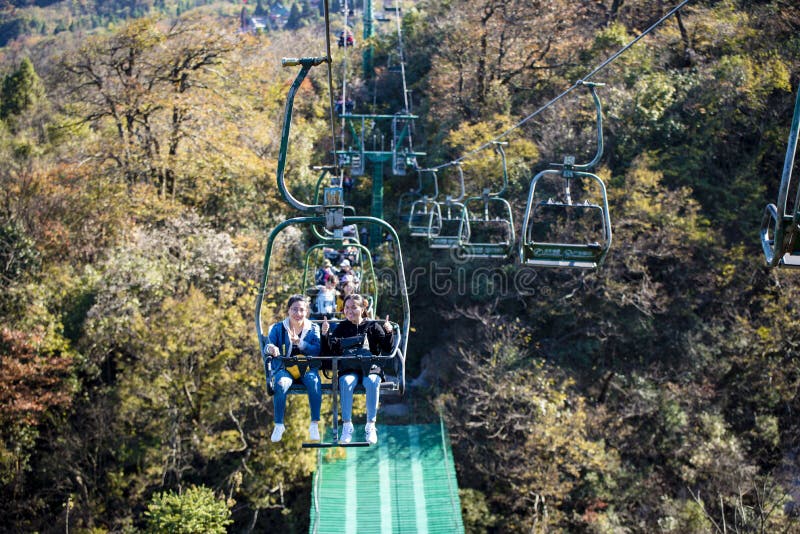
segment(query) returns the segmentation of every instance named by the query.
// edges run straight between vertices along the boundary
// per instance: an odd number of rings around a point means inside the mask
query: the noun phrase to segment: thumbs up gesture
[[[383,326],[384,330],[387,334],[392,332],[393,328],[391,323],[389,321],[389,315],[387,315],[383,324]]]
[[[329,331],[329,325],[327,317],[328,316],[324,316],[324,319],[321,326],[321,334],[323,335],[327,335]]]

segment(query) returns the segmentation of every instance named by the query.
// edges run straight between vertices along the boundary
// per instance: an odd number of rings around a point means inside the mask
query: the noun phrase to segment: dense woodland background
[[[179,520],[199,531],[306,531],[315,452],[300,449],[308,415],[303,399],[291,403],[287,434],[280,446],[269,443],[272,409],[265,386],[251,317],[267,233],[291,213],[275,191],[275,168],[285,94],[295,72],[280,68],[280,57],[322,54],[325,34],[318,11],[302,0],[295,7],[294,29],[246,35],[238,31],[241,4],[228,2],[113,1],[5,2],[0,4],[0,525],[12,532],[156,532]],[[410,415],[394,422],[430,421],[442,414],[451,434],[468,532],[797,532],[800,491],[800,362],[799,275],[765,268],[757,236],[762,212],[777,192],[800,69],[800,5],[784,1],[695,1],[596,75],[605,109],[605,153],[598,171],[608,185],[615,242],[603,268],[597,272],[525,271],[525,294],[502,287],[521,270],[511,262],[464,264],[401,235],[409,271],[429,273],[433,262],[479,283],[462,292],[415,284],[408,373],[424,377],[409,394]],[[492,138],[565,90],[667,12],[676,2],[628,0],[421,0],[403,15],[406,66],[419,122],[414,140],[429,166],[447,162]],[[519,222],[531,176],[568,153],[588,160],[593,153],[593,109],[585,92],[575,91],[509,136],[510,194]],[[295,192],[310,194],[316,178],[307,165],[328,162],[326,69],[317,69],[298,94],[288,177]],[[355,53],[348,73],[362,112],[401,109],[400,79],[385,68],[397,40],[390,30],[375,37],[376,79],[363,81]],[[498,161],[490,149],[464,161],[468,186],[475,190],[500,178]],[[278,275],[294,280],[306,236],[297,235],[283,247]],[[417,178],[387,178],[387,212]],[[370,184],[363,178],[354,193],[366,210]],[[288,286],[270,295],[270,306],[280,307]],[[338,78],[343,51],[334,50]]]

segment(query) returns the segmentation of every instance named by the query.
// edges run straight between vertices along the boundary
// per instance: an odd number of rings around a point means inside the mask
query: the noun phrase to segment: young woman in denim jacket
[[[320,438],[319,430],[320,412],[322,397],[319,373],[320,362],[292,364],[275,357],[281,354],[285,356],[296,355],[316,356],[320,354],[321,343],[318,325],[308,320],[309,308],[309,298],[298,294],[290,297],[287,304],[288,317],[282,321],[274,324],[270,327],[264,356],[265,370],[268,359],[271,360],[271,374],[266,377],[273,389],[274,417],[275,426],[270,440],[276,442],[280,441],[285,430],[284,419],[287,393],[295,379],[300,379],[306,387],[311,414],[311,421],[309,429],[310,440],[317,442]]]

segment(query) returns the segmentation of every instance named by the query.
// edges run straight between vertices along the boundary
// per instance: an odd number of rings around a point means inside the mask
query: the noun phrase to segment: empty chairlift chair
[[[429,218],[429,226],[428,233],[429,247],[433,249],[459,249],[463,242],[469,239],[470,229],[465,205],[462,202],[465,196],[465,188],[463,170],[460,164],[457,164],[460,192],[459,196],[455,197],[447,195],[444,202],[437,203],[436,215]]]
[[[408,214],[407,218],[409,234],[415,237],[428,237],[432,227],[437,230],[440,218],[436,200],[439,193],[437,171],[430,169],[418,169],[420,187],[401,196],[399,203],[399,209],[403,209],[404,204],[408,204]],[[421,193],[424,186],[423,179],[424,175],[429,175],[433,185],[433,196]]]
[[[438,194],[438,180],[436,170],[430,169],[417,169],[418,187],[401,194],[398,200],[398,219],[402,222],[409,223],[412,208],[415,202],[429,196],[424,191],[432,190],[434,199]],[[425,179],[426,175],[432,186],[426,187]]]
[[[392,120],[392,173],[397,176],[404,176],[407,172],[408,166],[415,167],[416,161],[410,146],[412,122],[414,117],[405,112],[400,112],[395,114]]]
[[[515,238],[512,209],[510,203],[501,196],[505,191],[508,185],[508,177],[505,153],[503,147],[505,143],[495,142],[495,148],[501,158],[503,183],[502,188],[497,192],[492,192],[488,189],[484,189],[481,195],[468,198],[465,202],[466,223],[469,229],[467,237],[461,244],[461,253],[466,258],[489,259],[499,259],[508,257],[513,249]]]
[[[796,180],[792,183],[792,177],[800,124],[800,88],[797,94],[779,190],[777,204],[768,204],[765,210],[761,226],[760,237],[766,262],[769,267],[782,266],[794,268],[800,267],[800,189]],[[793,193],[795,197],[794,204],[790,207],[790,197]]]
[[[596,105],[598,149],[593,161],[583,165],[575,164],[573,156],[566,156],[563,164],[552,164],[561,168],[544,170],[534,177],[530,185],[519,248],[520,263],[533,266],[595,269],[601,265],[611,245],[611,228],[605,184],[598,176],[587,171],[598,163],[603,153],[602,110],[599,99],[595,91],[595,84],[584,83],[589,89]]]
[[[414,237],[430,237],[431,234],[438,234],[441,227],[441,212],[439,204],[434,198],[428,197],[424,197],[412,203],[408,223],[409,234]]]

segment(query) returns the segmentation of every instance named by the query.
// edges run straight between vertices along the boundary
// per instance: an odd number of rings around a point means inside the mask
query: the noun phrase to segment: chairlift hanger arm
[[[766,207],[762,220],[760,235],[767,265],[772,268],[786,263],[787,255],[789,259],[796,255],[792,249],[797,235],[800,231],[798,225],[800,221],[800,188],[798,189],[794,205],[790,213],[788,204],[797,145],[800,134],[800,89],[798,89],[793,114],[778,194],[777,204],[770,204]],[[789,264],[794,267],[794,263]]]
[[[282,66],[302,66],[289,90],[285,107],[284,120],[282,131],[277,168],[277,184],[282,197],[293,207],[302,212],[320,212],[323,206],[306,204],[296,199],[287,188],[285,182],[285,171],[294,100],[297,91],[312,67],[319,65],[328,61],[326,57],[306,57],[302,58],[282,58]]]
[[[458,197],[446,197],[448,202],[461,202],[466,196],[465,185],[465,181],[464,177],[463,168],[459,161],[456,165],[458,170],[459,180],[460,193]]]
[[[507,142],[493,141],[495,149],[501,157],[502,165],[502,169],[503,183],[502,187],[500,191],[496,193],[489,193],[489,196],[500,196],[507,190],[509,181],[508,179],[507,164],[506,155],[503,146],[508,144]]]
[[[606,84],[592,82],[580,81],[576,84],[586,86],[589,90],[594,102],[596,110],[597,138],[597,151],[593,159],[589,162],[585,164],[572,164],[568,166],[573,170],[577,170],[584,171],[589,170],[595,167],[602,157],[604,149],[603,132],[602,106],[599,97],[596,92],[595,87],[602,86]],[[552,163],[551,165],[557,167],[566,167],[567,163]]]
[[[439,194],[438,180],[438,176],[437,171],[434,170],[430,171],[433,177],[434,192],[433,196],[428,198],[434,199],[437,198]]]

